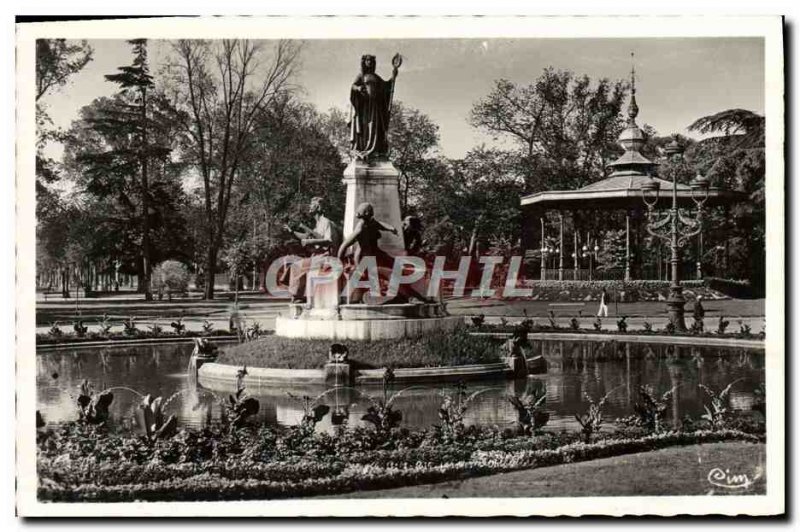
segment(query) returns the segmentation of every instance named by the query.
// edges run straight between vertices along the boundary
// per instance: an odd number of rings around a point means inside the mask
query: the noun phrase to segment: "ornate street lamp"
[[[709,195],[709,183],[707,179],[699,175],[690,182],[691,196],[697,208],[697,214],[693,219],[685,216],[678,210],[676,174],[672,175],[672,206],[665,216],[657,220],[654,211],[659,198],[660,183],[651,178],[641,186],[641,193],[648,210],[648,223],[646,227],[649,234],[666,242],[669,246],[671,254],[671,275],[670,294],[667,300],[667,310],[670,322],[680,331],[686,331],[684,312],[685,300],[680,282],[679,263],[679,251],[691,238],[702,231],[703,207]],[[676,161],[680,160],[684,150],[674,137],[664,149],[666,157]]]
[[[596,258],[600,250],[596,240],[593,247],[591,240],[587,235],[587,243],[582,247],[580,255],[582,257],[588,257],[589,265],[589,281],[593,281],[593,259],[597,259]]]

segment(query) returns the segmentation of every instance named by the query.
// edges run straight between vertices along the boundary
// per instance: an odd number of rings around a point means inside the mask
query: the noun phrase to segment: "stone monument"
[[[403,58],[397,53],[392,60],[392,77],[386,81],[376,74],[376,61],[373,55],[362,55],[360,71],[350,88],[351,107],[349,124],[352,161],[345,170],[343,182],[346,186],[345,220],[343,224],[344,242],[337,254],[342,259],[350,247],[355,264],[366,256],[376,259],[382,276],[390,272],[395,258],[407,255],[399,197],[399,172],[388,158],[389,150],[388,135],[395,84]],[[276,335],[289,337],[340,340],[386,339],[418,336],[435,330],[452,329],[463,322],[462,318],[448,315],[442,303],[429,301],[417,285],[404,288],[396,297],[375,301],[357,298],[357,302],[350,302],[349,293],[340,299],[334,315],[327,309],[316,309],[317,301],[309,297],[305,303],[291,303],[289,315],[276,318]],[[331,283],[340,288],[342,284]]]

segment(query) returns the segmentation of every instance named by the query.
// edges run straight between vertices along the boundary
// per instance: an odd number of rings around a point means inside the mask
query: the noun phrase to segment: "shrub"
[[[127,336],[136,336],[139,331],[135,324],[135,321],[133,317],[131,317],[123,323],[124,329],[124,334]]]
[[[525,394],[521,396],[507,396],[508,400],[517,412],[517,424],[519,432],[529,436],[539,432],[549,422],[549,413],[545,411],[543,406],[546,399],[546,393],[545,389],[536,390],[531,394]]]
[[[739,332],[737,336],[744,339],[749,339],[753,337],[751,328],[749,324],[746,324],[741,320],[738,321],[739,327]]]
[[[595,331],[602,331],[602,321],[600,317],[597,317],[593,323],[593,327]]]
[[[144,431],[146,439],[151,442],[161,439],[169,438],[177,431],[177,417],[173,414],[164,420],[163,403],[162,397],[154,397],[148,394],[143,400],[138,409],[139,421]]]
[[[243,426],[248,417],[252,416],[258,413],[259,409],[259,401],[252,397],[247,396],[244,385],[239,383],[236,394],[229,395],[229,403],[225,406],[224,415],[224,419],[228,424],[228,430],[233,431]]]
[[[361,419],[371,424],[379,435],[383,438],[388,437],[392,430],[398,427],[402,419],[402,413],[394,409],[392,405],[394,399],[397,395],[389,397],[388,392],[389,387],[394,380],[394,373],[391,368],[385,368],[382,380],[382,400],[375,400],[370,397],[372,404],[367,408],[367,413],[363,415]]]
[[[99,323],[100,333],[103,336],[108,336],[112,327],[112,324],[108,318],[107,314],[104,313],[102,318]]]
[[[479,314],[479,315],[471,317],[471,321],[472,323],[475,327],[479,327],[485,323],[485,315],[483,314]]]
[[[166,292],[170,300],[173,294],[187,294],[190,277],[189,269],[180,262],[173,260],[168,260],[160,263],[153,269],[152,276],[152,288],[160,294]]]
[[[155,323],[151,326],[149,326],[150,332],[153,337],[159,337],[163,332],[163,328],[157,323]]]
[[[647,321],[645,321],[643,325],[645,333],[652,333],[653,331],[653,327],[651,323]]]
[[[729,321],[724,319],[724,316],[720,316],[718,320],[717,333],[717,334],[721,335],[725,334],[725,332],[729,324]]]
[[[463,419],[468,407],[468,398],[466,394],[466,386],[462,381],[456,384],[455,391],[451,393],[441,392],[443,400],[438,411],[439,418],[442,423],[441,427],[442,433],[447,441],[457,441],[460,437],[464,430]]]
[[[648,384],[639,387],[638,393],[640,400],[633,404],[634,415],[628,418],[621,419],[621,423],[641,427],[651,432],[660,432],[662,429],[662,423],[676,387],[670,389],[660,395],[656,394],[652,386]]]
[[[676,333],[677,329],[675,325],[672,321],[668,321],[665,326],[664,328],[664,332],[668,334],[673,335]]]
[[[51,325],[51,327],[48,332],[48,335],[53,338],[58,339],[62,337],[63,336],[63,332],[58,325],[58,322],[56,322]]]
[[[78,320],[73,324],[73,329],[75,333],[78,338],[83,338],[86,334],[88,330],[88,327],[84,325],[83,320]]]
[[[574,317],[570,319],[570,327],[572,330],[576,330],[576,331],[580,329],[580,324],[578,319]]]
[[[176,335],[181,336],[185,333],[186,327],[182,320],[181,316],[174,321],[170,323],[170,325]]]
[[[581,433],[585,442],[588,443],[591,441],[593,435],[599,431],[603,423],[603,408],[608,398],[616,387],[605,394],[600,400],[596,401],[584,391],[584,397],[590,405],[585,413],[581,415],[575,414],[575,418],[581,426]]]
[[[251,341],[259,339],[263,333],[260,323],[253,321],[252,325],[248,327],[245,331],[245,341]]]
[[[741,379],[737,379],[729,384],[719,392],[703,384],[698,385],[708,396],[711,402],[710,409],[708,405],[704,404],[705,413],[700,418],[708,422],[713,430],[721,429],[725,427],[730,415],[730,413],[727,405],[728,397],[734,384]]]
[[[109,412],[109,407],[113,400],[113,394],[107,391],[104,391],[98,394],[94,394],[91,386],[87,380],[84,380],[79,387],[79,394],[77,400],[79,411],[79,420],[91,424],[100,424],[104,423],[108,420]]]
[[[627,331],[627,324],[626,319],[627,321],[627,316],[622,316],[617,322],[617,326],[619,331],[623,333]]]

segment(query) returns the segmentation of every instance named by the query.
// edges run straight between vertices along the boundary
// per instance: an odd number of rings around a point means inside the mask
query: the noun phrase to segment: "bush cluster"
[[[612,280],[580,281],[551,281],[529,280],[525,282],[525,287],[532,288],[536,299],[544,301],[599,301],[600,293],[604,287],[612,296],[619,293],[620,301],[632,302],[639,301],[655,301],[659,299],[659,295],[666,296],[668,292],[670,283],[666,281],[652,280],[634,280],[630,281]],[[684,287],[707,298],[714,296],[713,289],[703,280],[687,280],[681,282]]]

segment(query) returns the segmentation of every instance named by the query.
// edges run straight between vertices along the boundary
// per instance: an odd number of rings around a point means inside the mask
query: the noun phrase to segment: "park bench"
[[[548,306],[548,310],[554,314],[560,311],[568,312],[573,315],[580,312],[585,308],[586,304],[579,302],[573,303],[550,303]]]

